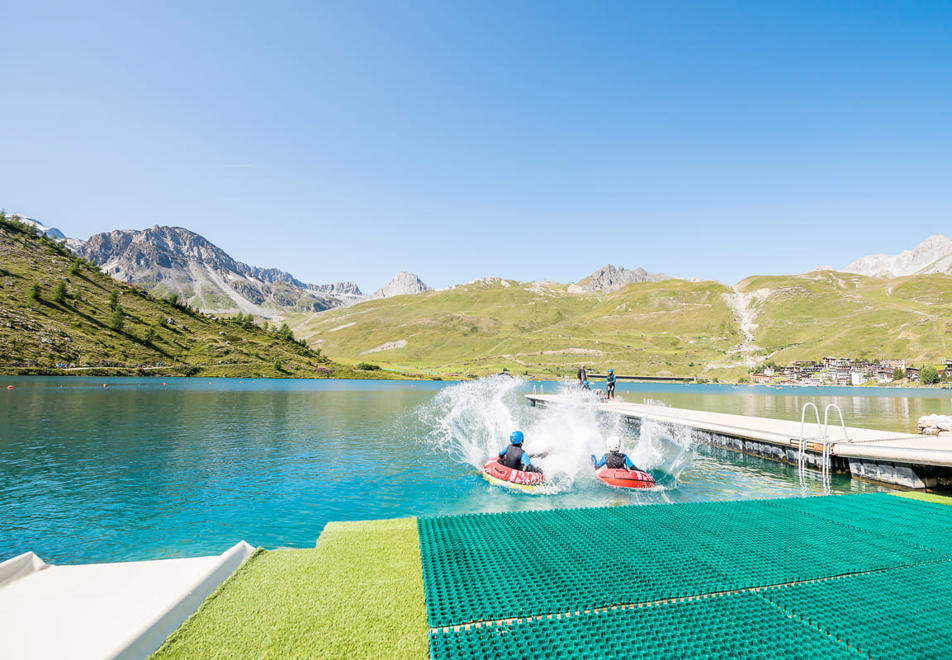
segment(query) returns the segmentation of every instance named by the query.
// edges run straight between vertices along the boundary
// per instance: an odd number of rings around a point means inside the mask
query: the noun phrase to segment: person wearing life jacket
[[[608,451],[599,459],[592,455],[591,459],[596,470],[604,465],[610,469],[619,469],[624,468],[628,470],[636,470],[638,469],[632,462],[627,455],[621,452],[621,440],[616,436],[612,436],[607,441],[606,446]]]
[[[588,380],[584,379],[581,384],[581,390],[584,391],[590,391],[590,384]]]
[[[612,368],[608,368],[608,373],[606,377],[606,395],[608,399],[614,399],[614,395],[615,389],[616,378]]]
[[[524,434],[520,431],[513,431],[509,438],[510,444],[499,455],[499,463],[504,466],[513,469],[529,472],[541,472],[541,470],[531,464],[530,456],[521,448],[524,440]]]

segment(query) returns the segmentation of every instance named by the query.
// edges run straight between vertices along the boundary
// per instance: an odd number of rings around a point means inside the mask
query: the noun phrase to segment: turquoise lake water
[[[795,467],[693,445],[659,428],[644,427],[640,437],[584,409],[563,411],[534,409],[523,401],[534,385],[500,377],[471,383],[293,380],[104,379],[0,377],[0,561],[30,549],[54,564],[218,554],[241,539],[265,548],[312,546],[327,521],[571,506],[794,496],[803,493]],[[797,419],[803,402],[838,402],[850,424],[913,432],[919,415],[952,411],[949,391],[820,388],[783,390],[709,385],[619,384],[619,393],[629,401]],[[493,452],[500,450],[514,427],[527,431],[526,449],[536,454],[552,485],[546,494],[516,493],[487,484],[477,468]],[[620,435],[631,458],[654,474],[660,488],[636,493],[608,488],[593,478],[588,460],[612,433]],[[833,491],[850,492],[881,489],[843,475],[834,475]],[[815,475],[808,476],[806,493],[823,492]],[[544,383],[545,392],[554,392],[555,383]]]

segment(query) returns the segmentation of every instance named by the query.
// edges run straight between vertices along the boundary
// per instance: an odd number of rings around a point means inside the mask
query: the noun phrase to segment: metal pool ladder
[[[818,408],[813,402],[808,402],[802,407],[801,416],[801,429],[798,447],[798,472],[802,491],[805,495],[805,477],[807,437],[805,435],[805,422],[807,411],[810,407],[814,410],[817,428],[819,433],[819,439],[822,445],[820,470],[825,494],[831,494],[831,449],[833,442],[829,436],[829,413],[832,408],[838,414],[843,436],[843,442],[853,442],[848,434],[841,408],[836,403],[830,403],[825,407],[822,426],[820,422]]]

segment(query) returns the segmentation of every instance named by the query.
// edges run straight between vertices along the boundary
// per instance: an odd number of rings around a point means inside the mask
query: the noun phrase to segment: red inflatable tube
[[[628,470],[624,468],[616,469],[612,469],[604,466],[595,471],[596,477],[601,481],[612,486],[624,488],[649,488],[655,485],[655,480],[650,474],[636,470]]]
[[[531,489],[544,483],[544,475],[540,472],[529,472],[513,469],[500,464],[496,458],[490,460],[484,465],[483,472],[484,477],[492,483],[500,485],[525,489]]]

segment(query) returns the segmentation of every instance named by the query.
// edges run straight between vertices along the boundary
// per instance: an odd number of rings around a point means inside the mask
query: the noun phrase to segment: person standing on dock
[[[612,368],[608,368],[608,373],[606,377],[606,395],[607,399],[611,400],[615,398],[615,388],[616,378]]]

